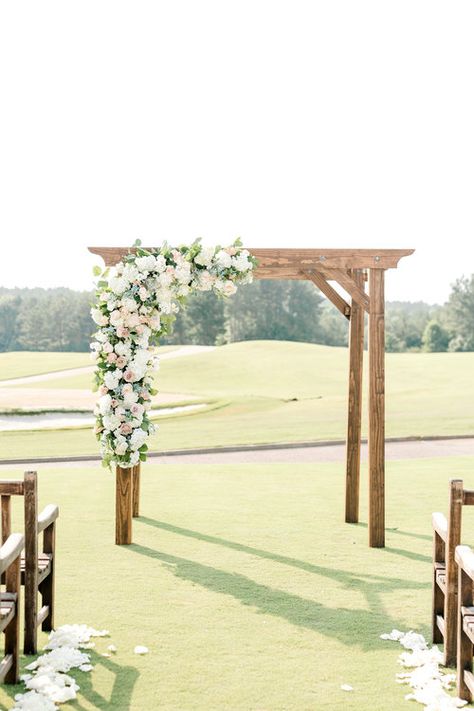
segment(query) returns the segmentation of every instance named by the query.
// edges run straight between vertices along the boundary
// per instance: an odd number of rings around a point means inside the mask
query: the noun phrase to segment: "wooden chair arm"
[[[447,539],[448,526],[446,518],[442,513],[436,512],[432,514],[432,522],[433,528],[436,532],[441,538],[445,543]]]
[[[58,518],[59,514],[59,506],[52,504],[48,504],[38,516],[38,533],[40,533],[54,522]]]
[[[458,545],[455,550],[455,559],[457,564],[474,580],[474,553],[470,547],[465,545]]]
[[[20,555],[24,547],[24,535],[19,533],[15,533],[10,535],[0,549],[0,574],[6,571],[10,566]]]

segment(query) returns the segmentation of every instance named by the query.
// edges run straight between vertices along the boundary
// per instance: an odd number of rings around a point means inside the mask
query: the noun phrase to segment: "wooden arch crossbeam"
[[[314,283],[350,322],[349,351],[349,387],[347,432],[345,521],[351,523],[358,523],[359,509],[362,391],[362,375],[365,313],[369,314],[369,399],[368,403],[369,417],[368,443],[369,447],[369,546],[382,548],[385,544],[385,369],[384,280],[385,270],[397,267],[400,259],[413,253],[414,249],[349,249],[247,248],[259,262],[253,277],[261,279],[306,279]],[[102,257],[107,266],[113,266],[134,249],[116,247],[89,247],[89,251]],[[347,294],[346,299],[329,282],[337,283]],[[136,516],[138,512],[137,494],[133,505]],[[117,515],[120,502],[117,492]],[[368,279],[368,293],[364,287]]]

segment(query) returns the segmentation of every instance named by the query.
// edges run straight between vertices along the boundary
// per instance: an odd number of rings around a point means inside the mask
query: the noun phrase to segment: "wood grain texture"
[[[140,505],[140,483],[141,467],[140,463],[133,467],[133,501],[132,505],[133,511],[133,517],[139,517]]]
[[[464,565],[463,557],[457,555],[458,551],[464,553],[465,546],[458,546],[456,553],[456,560],[459,564],[458,585],[458,594],[457,617],[458,624],[457,647],[457,694],[460,698],[469,702],[472,701],[472,693],[470,687],[466,682],[465,677],[466,672],[472,674],[473,668],[473,644],[469,636],[466,632],[465,624],[466,620],[463,611],[463,607],[467,608],[473,605],[473,579],[469,574]]]
[[[350,320],[351,314],[351,307],[346,301],[328,282],[325,276],[316,270],[311,270],[305,273],[305,277],[314,283],[320,290],[347,319]]]
[[[132,528],[133,506],[133,475],[132,468],[122,468],[118,466],[116,468],[116,532],[115,541],[117,545],[128,545],[132,543]]]
[[[247,248],[258,260],[258,267],[255,273],[255,278],[303,278],[296,275],[303,271],[323,266],[327,268],[346,269],[357,269],[372,268],[379,269],[396,268],[400,259],[413,253],[414,249],[365,249],[289,248],[285,249],[269,248],[252,248]],[[120,247],[88,247],[89,251],[102,257],[107,267],[117,263],[124,255],[136,251],[132,248]],[[280,276],[273,276],[276,272]]]
[[[359,519],[360,462],[361,432],[362,400],[363,349],[364,345],[364,309],[357,301],[353,301],[351,307],[349,343],[349,374],[348,417],[346,452],[346,486],[345,521],[349,523],[357,523]],[[352,277],[359,288],[364,289],[364,276],[362,270],[353,270]]]
[[[20,553],[23,546],[23,536],[14,533],[18,541],[18,547],[15,560],[11,564],[7,570],[5,583],[6,593],[15,598],[15,613],[5,630],[5,657],[11,657],[12,661],[11,665],[5,675],[4,679],[6,683],[14,684],[18,682],[19,676],[19,653],[20,631],[20,595],[21,591],[20,578]]]
[[[364,308],[367,313],[369,312],[370,304],[369,296],[365,292],[363,286],[363,279],[356,282],[352,275],[354,272],[360,270],[350,270],[350,275],[345,271],[337,269],[325,270],[326,277],[334,280],[351,296],[352,304],[356,303]]]
[[[2,532],[1,541],[3,545],[11,533],[11,497],[6,495],[1,495],[1,534]]]
[[[49,575],[40,583],[39,589],[42,600],[42,610],[47,609],[47,613],[41,617],[38,613],[37,623],[41,625],[42,630],[48,632],[54,629],[55,599],[55,558],[56,536],[56,515],[44,530],[43,539],[43,553],[47,554],[51,558]]]
[[[25,617],[24,654],[37,654],[37,623],[38,601],[38,535],[37,530],[38,508],[37,485],[37,472],[31,471],[24,474],[24,508],[25,530],[25,572],[24,577]]]
[[[369,330],[369,470],[369,546],[374,547],[384,547],[385,543],[385,361],[384,291],[384,270],[371,269],[369,279],[370,301]]]
[[[445,624],[444,645],[444,665],[451,667],[456,667],[457,621],[458,570],[455,561],[455,549],[461,542],[461,528],[463,497],[463,484],[462,480],[455,479],[450,482],[448,528],[446,547],[446,588],[444,604],[444,620]]]

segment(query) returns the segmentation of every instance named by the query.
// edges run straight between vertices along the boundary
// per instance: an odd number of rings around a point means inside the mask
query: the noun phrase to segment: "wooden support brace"
[[[314,270],[306,271],[305,273],[308,279],[312,281],[320,290],[347,319],[350,319],[351,315],[351,307],[339,293],[329,284],[324,275],[319,272]]]
[[[346,453],[346,488],[345,521],[349,523],[357,523],[359,519],[360,460],[361,436],[362,394],[363,355],[364,341],[364,310],[362,306],[353,300],[351,311],[349,345],[350,349],[349,356],[349,383],[348,406],[347,444]],[[364,277],[362,270],[354,270],[353,275],[355,283],[363,289]]]
[[[374,547],[384,547],[385,543],[385,373],[384,369],[385,341],[384,312],[384,271],[380,269],[371,269],[369,278],[370,300],[369,331],[369,470],[369,546]]]
[[[326,278],[336,281],[351,296],[352,300],[364,308],[368,313],[370,308],[370,300],[369,295],[366,294],[361,283],[355,281],[353,277],[349,275],[346,271],[338,269],[324,269],[323,273]]]
[[[115,541],[117,545],[127,545],[132,543],[132,519],[133,509],[132,505],[133,497],[133,473],[132,468],[122,468],[118,466],[116,468],[116,536]]]

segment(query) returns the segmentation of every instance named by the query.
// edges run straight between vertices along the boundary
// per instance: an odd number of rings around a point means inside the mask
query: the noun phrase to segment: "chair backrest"
[[[38,553],[38,506],[37,473],[34,471],[25,472],[23,480],[12,480],[0,481],[1,511],[1,540],[3,544],[11,533],[11,496],[24,496],[25,549],[25,558],[29,560],[36,560]]]

